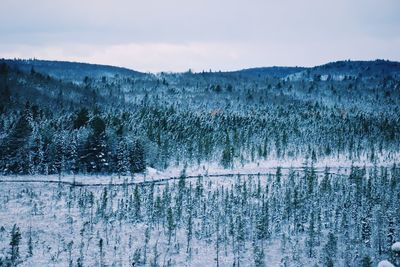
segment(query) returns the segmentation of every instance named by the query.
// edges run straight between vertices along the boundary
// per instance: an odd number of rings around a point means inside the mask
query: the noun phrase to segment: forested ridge
[[[372,163],[382,158],[394,161],[399,150],[400,130],[400,70],[399,63],[384,61],[358,62],[348,61],[333,63],[313,68],[282,68],[276,67],[244,70],[235,72],[167,73],[147,74],[106,66],[33,60],[2,60],[0,71],[0,136],[1,152],[0,169],[4,174],[107,173],[129,174],[142,171],[148,166],[160,169],[175,165],[193,165],[214,161],[226,168],[260,160],[305,158],[315,162],[322,158],[344,157],[351,160],[366,159]],[[91,72],[94,76],[82,76]]]

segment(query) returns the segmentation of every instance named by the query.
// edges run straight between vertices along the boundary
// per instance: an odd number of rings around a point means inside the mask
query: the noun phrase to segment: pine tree
[[[188,215],[186,227],[187,239],[186,253],[189,253],[190,251],[190,243],[192,239],[193,235],[193,217],[191,209],[192,211],[192,206],[188,207]]]
[[[282,169],[279,165],[279,167],[277,167],[276,173],[275,178],[276,176],[276,182],[279,187],[281,184],[282,173]]]
[[[370,247],[371,245],[371,224],[370,220],[371,216],[368,212],[366,215],[367,216],[362,217],[361,220],[361,238],[363,242],[366,247]]]
[[[118,143],[117,152],[117,168],[118,176],[122,176],[126,175],[129,167],[127,152],[128,149],[125,141],[122,137]]]
[[[103,245],[103,240],[104,239],[100,238],[99,243],[99,266],[102,267],[103,265],[103,261],[104,253],[103,248],[104,250]]]
[[[392,244],[395,242],[395,226],[393,214],[390,212],[388,212],[387,215],[386,219],[387,221],[386,240],[386,250],[388,253],[391,249]]]
[[[307,242],[306,240],[307,253],[309,258],[314,258],[315,256],[315,238],[316,240],[315,231],[315,215],[313,210],[312,210],[310,215],[309,224]]]
[[[71,171],[74,176],[78,173],[79,169],[79,163],[78,150],[78,146],[76,134],[73,134],[72,140],[69,147],[70,168]]]
[[[64,166],[65,162],[64,155],[64,144],[63,137],[61,134],[56,136],[54,141],[55,145],[54,151],[55,150],[54,155],[55,153],[54,164],[55,170],[59,177],[60,179]]]
[[[322,180],[320,185],[321,189],[321,193],[329,193],[331,189],[330,176],[329,171],[330,171],[329,167],[326,167],[324,172],[324,176]]]
[[[78,129],[84,126],[88,123],[89,119],[88,114],[88,110],[85,108],[81,108],[79,112],[77,113],[76,118],[74,122],[74,129]]]
[[[32,235],[32,230],[30,226],[28,234],[28,257],[31,257],[33,254],[33,250]]]
[[[329,265],[330,261],[332,266],[333,266],[333,262],[336,257],[337,249],[337,239],[333,233],[331,232],[329,232],[327,237],[328,239],[324,247],[325,264],[328,265]]]
[[[28,173],[29,168],[28,165],[28,151],[26,146],[29,136],[31,135],[32,129],[29,117],[30,117],[30,110],[28,103],[27,106],[23,114],[19,118],[15,125],[7,137],[3,140],[1,152],[0,151],[1,160],[5,161],[5,167],[6,173],[19,173],[24,174]]]
[[[269,212],[268,203],[263,200],[262,206],[260,211],[257,213],[256,228],[256,236],[258,240],[260,240],[265,239],[269,237]]]
[[[231,168],[233,163],[234,149],[230,142],[228,133],[226,133],[225,144],[225,146],[222,152],[222,154],[221,165],[225,168]]]
[[[147,247],[149,243],[151,234],[150,232],[150,228],[148,226],[145,231],[145,239],[143,253],[143,264],[146,264],[147,260]]]
[[[138,184],[137,186],[136,184],[134,191],[134,196],[133,194],[134,200],[134,221],[139,222],[141,219],[141,197]]]
[[[10,260],[11,266],[17,266],[20,262],[19,246],[21,238],[20,229],[14,223],[14,225],[11,232],[10,251]]]
[[[267,266],[265,264],[265,255],[264,251],[263,246],[259,244],[256,242],[254,242],[253,247],[254,261],[254,265],[257,267]]]
[[[172,207],[168,207],[167,214],[167,221],[168,239],[168,245],[171,243],[171,239],[173,232],[175,228],[175,222],[172,209],[170,208]]]
[[[139,140],[135,140],[132,145],[132,146],[129,158],[131,173],[135,173],[142,172],[145,170],[146,166],[145,153],[144,148],[140,141]]]
[[[84,157],[84,159],[89,167],[90,167],[89,172],[97,173],[104,173],[107,169],[108,165],[107,154],[106,135],[105,131],[106,129],[106,125],[104,121],[101,117],[97,116],[92,119],[91,124],[92,131],[87,141],[86,146],[86,154]]]
[[[361,266],[364,267],[372,267],[372,262],[370,257],[368,256],[364,256],[361,261]]]

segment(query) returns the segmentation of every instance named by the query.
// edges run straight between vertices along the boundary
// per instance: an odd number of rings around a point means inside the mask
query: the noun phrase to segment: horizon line
[[[87,61],[78,61],[62,59],[53,59],[35,58],[37,57],[29,58],[9,58],[1,57],[0,61],[40,61],[55,62],[66,63],[79,64],[94,65],[106,67],[110,67],[119,68],[141,73],[154,74],[161,74],[166,73],[177,74],[181,74],[190,72],[194,74],[207,73],[229,73],[242,71],[247,70],[267,68],[298,68],[309,69],[317,67],[326,65],[331,63],[344,62],[373,62],[380,61],[396,63],[400,63],[400,61],[389,59],[380,58],[370,59],[345,59],[333,60],[326,62],[322,64],[312,65],[269,65],[249,66],[235,69],[215,70],[209,68],[208,70],[204,69],[200,71],[194,71],[189,66],[186,71],[175,71],[165,70],[154,72],[156,71],[144,71],[129,67],[130,66],[107,64],[109,63],[103,63]]]

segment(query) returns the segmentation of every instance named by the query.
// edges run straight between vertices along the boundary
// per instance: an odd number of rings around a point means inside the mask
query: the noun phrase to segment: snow
[[[395,267],[393,264],[386,260],[382,260],[384,261],[380,261],[377,266],[378,267]]]
[[[80,257],[80,253],[84,253],[84,266],[98,266],[100,257],[98,244],[100,238],[104,239],[105,252],[104,261],[105,265],[114,263],[118,266],[130,266],[135,250],[143,247],[147,226],[146,222],[133,223],[127,219],[120,220],[117,215],[105,219],[92,217],[90,208],[80,208],[80,200],[84,201],[88,193],[93,193],[96,207],[100,202],[103,191],[106,187],[112,199],[108,201],[108,210],[115,210],[109,214],[116,214],[121,200],[132,194],[135,186],[123,186],[129,183],[135,184],[144,182],[159,181],[155,189],[155,195],[162,194],[163,185],[169,183],[175,186],[183,168],[176,165],[163,171],[148,167],[145,173],[132,176],[108,176],[64,175],[59,179],[58,175],[46,176],[8,176],[0,177],[0,210],[0,227],[4,225],[6,232],[0,232],[0,255],[7,255],[9,246],[9,232],[15,222],[21,230],[23,243],[20,249],[23,260],[22,266],[68,266],[68,244],[73,241],[71,254],[74,260]],[[281,162],[277,161],[265,162],[261,164],[247,164],[242,168],[229,170],[223,169],[217,165],[201,166],[190,166],[185,169],[188,184],[195,185],[197,181],[201,182],[207,192],[223,188],[227,189],[239,181],[246,182],[249,187],[254,189],[257,182],[257,173],[261,173],[261,185],[269,184]],[[165,231],[156,228],[152,229],[147,253],[148,263],[154,259],[153,248],[157,247],[157,253],[161,253],[158,264],[162,265],[170,259],[172,266],[216,266],[213,238],[194,241],[192,251],[186,254],[186,232],[183,226],[176,231],[175,243],[178,247],[168,245]],[[282,251],[282,243],[278,234],[265,243],[265,257],[267,266],[282,266],[282,262],[292,263],[294,256]],[[350,173],[350,166],[339,166],[344,162],[335,162],[329,171],[339,176]],[[252,266],[253,250],[250,243],[247,243],[243,255],[243,266]],[[229,247],[227,254],[221,252],[219,260],[220,266],[232,266],[233,255]],[[27,257],[27,239],[29,228],[32,228],[34,247],[34,256]],[[282,169],[283,178],[288,172],[290,168],[301,173],[301,161],[288,163]],[[313,266],[312,260],[300,256],[298,266]],[[321,178],[325,170],[324,163],[316,166],[316,174]],[[299,253],[305,253],[302,248],[304,241],[300,236],[300,244],[292,242],[290,246],[299,248]],[[89,185],[86,187],[71,187],[58,181]],[[394,266],[390,263],[383,261],[381,267]],[[392,246],[392,250],[399,249],[399,241]],[[203,178],[197,179],[198,173]],[[244,175],[249,172],[255,175]],[[193,224],[201,224],[195,220]],[[237,173],[243,174],[238,178]]]
[[[400,253],[400,242],[395,242],[391,247],[392,251],[399,253]]]
[[[20,246],[20,251],[23,261],[19,266],[68,266],[68,244],[72,244],[71,256],[74,261],[80,256],[81,246],[84,254],[84,266],[99,266],[100,257],[98,244],[100,238],[104,239],[104,266],[109,266],[113,263],[117,263],[117,266],[131,266],[134,249],[143,247],[145,231],[148,227],[145,222],[133,223],[123,220],[122,222],[114,218],[104,220],[92,217],[90,210],[82,210],[77,203],[77,199],[82,197],[82,192],[87,189],[73,188],[61,184],[35,183],[30,184],[20,183],[4,183],[0,188],[0,226],[4,226],[6,231],[0,234],[0,247],[0,255],[7,255],[10,229],[16,222],[22,233],[22,242]],[[185,251],[186,234],[185,229],[177,229],[175,242],[182,247],[169,246],[164,232],[160,229],[152,229],[147,253],[148,262],[153,260],[153,249],[156,244],[160,255],[159,262],[162,266],[170,257],[172,266],[215,266],[215,248],[206,240],[195,240],[189,262]],[[268,266],[279,266],[281,261],[280,240],[268,242],[266,253],[268,260]],[[119,199],[123,198],[124,192],[121,188],[116,188],[109,191],[115,201],[109,201],[115,210]],[[219,266],[232,266],[233,256],[229,250],[226,254],[221,252]],[[27,257],[27,246],[28,234],[30,227],[32,231],[33,247],[33,256]],[[245,259],[252,259],[252,249],[248,243],[243,255],[244,259],[243,266],[249,266]],[[90,188],[88,192],[94,193],[95,199],[100,199],[105,186]],[[212,187],[227,183],[229,179],[216,180]],[[87,178],[91,181],[96,181],[99,177],[76,176],[77,180]],[[133,187],[129,187],[127,192],[132,193]],[[107,177],[109,181],[117,177]],[[92,221],[93,230],[89,228]],[[204,185],[209,184],[204,179]],[[106,177],[102,177],[106,181]],[[71,200],[72,204],[68,204]]]

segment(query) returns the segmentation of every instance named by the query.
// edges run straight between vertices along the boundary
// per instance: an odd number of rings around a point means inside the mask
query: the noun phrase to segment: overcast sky
[[[400,61],[400,0],[192,0],[41,0],[0,0],[0,57],[9,58],[33,58],[76,61],[124,66],[141,71],[185,71],[190,68],[195,71],[208,70],[232,70],[260,66],[284,65],[297,66],[310,66],[343,59],[375,59],[380,58]]]

